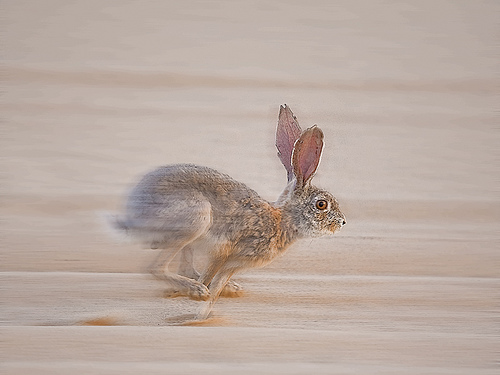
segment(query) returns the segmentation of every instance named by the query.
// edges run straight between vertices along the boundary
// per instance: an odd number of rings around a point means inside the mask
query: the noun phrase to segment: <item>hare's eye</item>
[[[323,210],[327,209],[328,205],[328,202],[325,200],[318,200],[315,205],[317,209],[322,210]]]

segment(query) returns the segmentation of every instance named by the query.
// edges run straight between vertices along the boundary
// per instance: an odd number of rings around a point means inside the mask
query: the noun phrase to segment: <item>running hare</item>
[[[261,198],[255,191],[228,176],[210,168],[189,164],[163,166],[145,175],[131,193],[127,202],[125,215],[114,219],[113,226],[154,247],[163,249],[151,271],[156,276],[168,282],[172,296],[182,295],[197,300],[209,300],[198,314],[197,319],[206,319],[221,293],[237,295],[240,291],[240,286],[229,280],[235,272],[247,268],[264,266],[281,254],[297,239],[332,234],[346,223],[337,201],[331,194],[312,185],[311,181],[320,161],[323,145],[323,133],[316,125],[302,132],[290,108],[285,105],[280,107],[276,139],[278,155],[288,174],[288,184],[276,202],[270,203]],[[193,263],[193,251],[196,246],[202,246],[209,255],[208,266],[201,276],[195,269]],[[168,272],[168,264],[180,250],[181,256],[179,274]]]

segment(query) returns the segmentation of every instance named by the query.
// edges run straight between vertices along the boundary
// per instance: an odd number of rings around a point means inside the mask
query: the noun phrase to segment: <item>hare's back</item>
[[[131,195],[158,198],[162,196],[168,196],[172,194],[179,195],[184,194],[187,199],[194,192],[199,192],[211,200],[211,196],[215,195],[239,193],[257,195],[245,185],[235,180],[229,176],[211,168],[190,164],[176,164],[174,165],[162,166],[145,175],[132,192]]]
[[[196,238],[204,234],[212,238],[238,242],[241,246],[249,249],[256,254],[269,248],[271,239],[276,235],[276,226],[280,219],[276,212],[269,203],[259,197],[255,191],[228,176],[210,168],[187,164],[181,164],[161,167],[147,174],[131,192],[127,205],[127,224],[129,231],[148,241],[153,238],[153,242],[168,244],[175,240],[184,241]],[[252,258],[245,254],[244,258]]]
[[[194,165],[182,164],[161,167],[145,175],[132,190],[128,198],[125,216],[120,225],[125,228],[129,234],[155,246],[162,246],[177,241],[183,242],[195,238],[208,231],[215,216],[218,216],[220,205],[232,206],[219,200],[231,200],[239,199],[233,195],[245,190],[244,185],[219,172],[209,168]]]
[[[164,217],[166,215],[176,215],[178,210],[195,210],[202,204],[209,204],[215,211],[219,207],[230,207],[236,202],[255,197],[258,195],[243,184],[222,173],[210,168],[189,164],[177,164],[160,167],[145,175],[131,192],[127,204],[127,211],[130,216]]]

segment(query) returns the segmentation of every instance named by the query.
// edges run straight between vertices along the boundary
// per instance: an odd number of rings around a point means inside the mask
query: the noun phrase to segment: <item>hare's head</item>
[[[339,205],[335,197],[328,192],[312,185],[308,185],[303,189],[296,189],[285,204],[284,209],[291,213],[292,220],[301,236],[314,237],[333,234],[346,224],[345,216],[340,210]]]
[[[276,145],[278,149],[278,155],[286,169],[289,182],[277,202],[289,216],[300,236],[307,236],[312,237],[332,234],[346,224],[345,217],[339,208],[338,202],[333,195],[326,191],[313,186],[311,182],[320,161],[323,148],[323,132],[316,125],[302,132],[295,117],[287,105],[281,107],[276,138]]]

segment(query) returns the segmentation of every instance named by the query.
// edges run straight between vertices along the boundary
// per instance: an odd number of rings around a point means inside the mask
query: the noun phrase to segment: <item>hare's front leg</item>
[[[207,286],[208,286],[216,271],[211,271],[207,270],[211,277],[207,278],[206,274],[202,277],[199,272],[195,269],[194,262],[194,249],[191,245],[186,245],[181,251],[180,263],[178,273],[183,276],[199,281]],[[231,280],[229,280],[223,289],[221,293],[221,297],[232,298],[241,297],[243,294],[243,288],[237,283]]]
[[[226,284],[223,289],[220,295],[222,297],[231,298],[235,298],[240,297],[243,295],[244,291],[243,287],[239,284],[230,279]]]
[[[236,270],[234,269],[226,269],[222,268],[213,278],[210,284],[210,298],[202,308],[197,316],[197,320],[204,320],[208,318],[213,307],[215,303],[230,279]]]
[[[185,296],[195,300],[207,300],[210,296],[210,292],[206,286],[194,279],[174,273],[168,270],[169,265],[180,249],[178,248],[167,248],[162,250],[158,257],[150,268],[150,272],[156,277],[166,282],[169,286],[164,295],[170,298]]]

